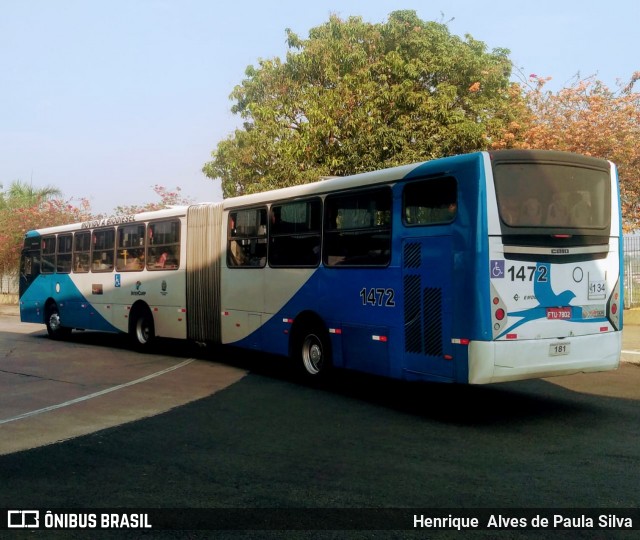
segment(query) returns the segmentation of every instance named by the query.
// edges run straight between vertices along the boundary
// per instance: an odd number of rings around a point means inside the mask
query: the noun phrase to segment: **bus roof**
[[[478,152],[447,157],[395,167],[341,177],[333,177],[320,179],[316,182],[230,198],[217,203],[198,203],[193,205],[175,206],[166,209],[135,214],[114,216],[29,231],[25,237],[38,235],[71,232],[84,229],[97,228],[166,218],[186,216],[188,207],[211,204],[222,204],[224,209],[235,208],[324,194],[354,188],[391,182],[409,178],[416,178],[435,173],[446,173],[446,166],[474,161],[490,155],[492,159],[516,160],[519,158],[560,160],[569,153],[538,150],[532,151],[501,150],[489,152]],[[580,156],[586,165],[602,164],[604,160]]]
[[[311,183],[225,199],[222,203],[225,209],[234,208],[269,202],[315,195],[320,195],[348,189],[392,182],[412,177],[426,176],[434,172],[430,169],[437,169],[439,173],[450,164],[457,164],[478,160],[485,152],[473,153],[442,158],[347,176],[322,179]]]
[[[79,230],[97,228],[158,219],[173,217],[178,217],[186,215],[188,206],[175,206],[165,209],[128,215],[120,215],[93,219],[81,222],[32,230],[26,233],[26,237],[37,235],[43,235],[77,231]]]

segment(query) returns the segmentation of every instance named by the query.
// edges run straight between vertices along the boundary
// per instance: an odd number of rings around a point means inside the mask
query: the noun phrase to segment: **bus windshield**
[[[520,228],[603,229],[610,227],[611,212],[610,191],[610,177],[607,171],[555,163],[542,163],[538,162],[522,163],[505,162],[496,164],[493,171],[499,211],[502,222],[510,227]]]

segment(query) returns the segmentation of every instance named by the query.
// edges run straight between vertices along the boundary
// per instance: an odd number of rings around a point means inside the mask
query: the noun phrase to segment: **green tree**
[[[0,191],[0,206],[0,210],[15,208],[22,208],[37,205],[52,198],[62,196],[61,190],[52,186],[46,186],[42,188],[36,188],[31,185],[16,179],[9,187],[6,191]],[[0,183],[0,190],[4,187]]]
[[[593,77],[575,80],[571,85],[554,92],[545,88],[549,78],[531,75],[522,88],[525,107],[519,111],[519,120],[508,125],[502,135],[494,140],[492,146],[496,148],[507,147],[549,149],[573,152],[608,159],[616,163],[619,171],[624,227],[627,232],[640,226],[640,93],[634,91],[634,86],[640,78],[640,72],[635,72],[627,83],[612,91],[602,82]]]
[[[90,217],[90,206],[87,200],[82,199],[78,207],[69,200],[63,199],[60,190],[51,186],[37,188],[20,181],[14,181],[4,192],[0,185],[0,275],[12,275],[17,272],[24,235],[28,230],[86,220]]]
[[[203,171],[211,178],[221,178],[224,197],[315,181],[324,176],[350,174],[485,148],[514,120],[512,105],[520,96],[509,81],[511,65],[506,48],[487,51],[486,45],[468,35],[463,39],[451,34],[445,24],[421,21],[414,11],[397,11],[390,14],[387,23],[371,24],[356,16],[344,20],[333,14],[325,24],[310,30],[308,39],[302,39],[290,30],[286,29],[288,49],[285,62],[278,59],[260,60],[258,68],[248,66],[245,80],[232,91],[233,111],[244,119],[243,127],[217,145]]]

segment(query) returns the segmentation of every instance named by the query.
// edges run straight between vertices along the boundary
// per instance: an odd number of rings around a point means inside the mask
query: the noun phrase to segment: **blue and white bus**
[[[294,357],[309,376],[320,376],[333,366],[396,378],[477,384],[615,369],[620,359],[622,320],[622,245],[618,180],[615,165],[605,160],[561,152],[505,150],[457,156],[209,203],[31,231],[26,236],[21,265],[20,309],[22,321],[44,323],[51,337],[62,338],[75,328],[127,333],[142,347],[158,336],[237,346]]]

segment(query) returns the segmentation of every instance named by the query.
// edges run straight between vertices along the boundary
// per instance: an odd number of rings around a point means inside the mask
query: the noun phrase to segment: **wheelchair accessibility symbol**
[[[490,269],[491,278],[497,279],[498,278],[504,278],[505,270],[505,260],[491,260],[491,271]]]
[[[120,274],[115,274],[115,281],[114,286],[117,287],[121,287],[121,278]]]

